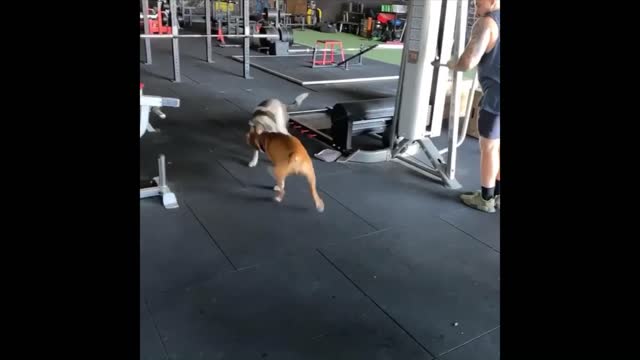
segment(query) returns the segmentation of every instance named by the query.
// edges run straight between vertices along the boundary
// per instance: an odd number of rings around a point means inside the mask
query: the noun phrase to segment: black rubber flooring
[[[373,79],[383,77],[398,77],[400,69],[399,66],[378,61],[371,59],[363,59],[363,65],[358,65],[350,66],[348,71],[341,67],[333,67],[311,68],[313,55],[300,55],[278,56],[259,55],[250,57],[252,66],[257,67],[279,74],[300,85],[313,85],[316,83],[325,82],[329,83],[336,82],[359,83],[362,78]],[[233,58],[238,61],[243,61],[240,57]]]
[[[242,50],[215,48],[215,64],[204,63],[204,41],[181,41],[183,83],[171,83],[170,42],[153,41],[153,64],[140,66],[146,94],[179,97],[182,107],[165,109],[168,118],[150,120],[159,132],[146,134],[141,140],[141,178],[157,175],[156,160],[159,153],[166,154],[169,184],[177,195],[180,209],[164,210],[159,198],[140,200],[141,295],[140,314],[141,359],[398,359],[491,360],[500,358],[500,214],[484,214],[464,207],[458,200],[459,191],[448,190],[394,162],[371,165],[315,162],[319,192],[326,205],[325,213],[317,214],[303,178],[289,177],[284,203],[273,202],[273,182],[266,169],[269,161],[262,157],[258,167],[247,168],[251,153],[243,138],[252,108],[266,97],[276,96],[287,102],[303,91],[311,93],[302,108],[329,107],[340,101],[390,96],[395,93],[394,82],[302,87],[252,68],[254,80],[243,80],[241,64],[229,58]],[[479,187],[479,158],[477,141],[470,137],[459,149],[457,174],[466,191]],[[325,147],[313,139],[300,138],[311,155]]]

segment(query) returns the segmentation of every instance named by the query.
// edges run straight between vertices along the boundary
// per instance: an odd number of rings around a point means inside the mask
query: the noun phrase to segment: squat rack
[[[205,0],[206,34],[179,34],[179,27],[177,15],[177,2],[180,0],[168,0],[170,5],[171,27],[171,34],[150,34],[148,15],[148,0],[141,0],[143,11],[144,33],[140,35],[140,38],[145,40],[145,64],[149,65],[152,64],[152,57],[150,39],[171,39],[172,43],[173,73],[173,81],[177,82],[181,82],[179,42],[180,38],[206,38],[206,51],[208,63],[213,63],[211,38],[220,36],[217,34],[212,34],[211,27],[212,2],[216,0]],[[243,77],[246,79],[252,79],[250,72],[250,38],[279,38],[279,34],[251,34],[249,18],[249,0],[241,0],[241,10],[243,21],[243,34],[226,34],[221,36],[226,37],[243,38]]]

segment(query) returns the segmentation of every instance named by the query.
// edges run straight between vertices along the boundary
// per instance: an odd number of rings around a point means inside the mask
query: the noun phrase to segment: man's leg
[[[482,196],[485,200],[489,200],[495,196],[495,190],[497,175],[499,172],[499,151],[500,139],[490,139],[480,136],[481,166],[481,176]]]
[[[465,204],[478,210],[489,212],[495,212],[495,193],[496,181],[500,166],[499,161],[500,137],[500,115],[481,110],[478,122],[478,128],[480,135],[481,167],[481,182],[482,190],[469,194],[464,194],[460,197]]]

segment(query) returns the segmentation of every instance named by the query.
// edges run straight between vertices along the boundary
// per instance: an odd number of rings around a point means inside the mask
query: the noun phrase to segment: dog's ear
[[[254,145],[256,149],[260,150],[261,149],[260,142],[261,138],[259,133],[254,133],[253,138],[253,145]]]
[[[258,135],[255,131],[249,131],[246,135],[247,144],[255,148],[255,149],[259,149],[260,148],[259,145],[258,140],[259,142]]]

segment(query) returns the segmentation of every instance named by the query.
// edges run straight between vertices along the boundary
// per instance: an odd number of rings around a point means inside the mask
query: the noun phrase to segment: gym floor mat
[[[444,360],[500,360],[500,328],[497,328],[465,345],[441,356],[437,359]]]
[[[385,63],[370,59],[363,59],[363,65],[354,65],[349,67],[349,71],[341,67],[311,68],[311,63],[312,55],[297,55],[281,56],[255,55],[250,58],[251,66],[255,67],[262,70],[300,85],[304,86],[343,83],[355,83],[398,79],[400,68],[395,65]],[[232,56],[237,61],[242,62],[242,56]]]
[[[140,324],[140,360],[153,360],[166,359],[166,355],[159,335],[152,320],[145,308],[141,311]]]
[[[420,225],[396,228],[324,247],[320,250],[326,257],[377,304],[399,323],[436,357],[477,337],[500,325],[500,270],[499,253],[485,246],[438,218],[425,216]]]
[[[240,269],[269,261],[275,257],[293,253],[335,241],[346,241],[351,238],[370,233],[375,230],[358,216],[335,200],[320,191],[319,194],[325,204],[325,211],[321,213],[317,212],[308,188],[300,178],[287,180],[285,198],[280,204],[274,200],[273,181],[263,182],[252,182],[247,187],[213,188],[208,192],[195,196],[185,195],[184,199],[236,268]]]
[[[456,192],[445,188],[440,184],[394,162],[378,164],[357,164],[347,163],[354,171],[346,178],[339,176],[327,176],[319,185],[321,189],[366,220],[379,230],[395,226],[418,226],[424,223],[425,217],[436,216],[442,212],[458,209],[461,205]]]
[[[494,249],[500,252],[500,216],[494,216],[495,214],[484,213],[467,207],[442,214],[440,218],[447,222],[481,242]]]
[[[141,256],[140,267],[141,287],[146,295],[156,292],[177,288],[183,288],[192,284],[204,281],[222,272],[234,270],[233,268],[196,218],[191,212],[188,205],[182,198],[178,197],[180,208],[169,211],[146,200],[141,201],[140,219],[141,223],[140,248]],[[151,226],[151,222],[161,220],[160,222]]]
[[[340,164],[345,171],[334,172],[331,162],[318,169],[318,184],[327,208],[323,214],[316,213],[304,181],[292,181],[283,204],[274,203],[271,177],[262,169],[245,168],[252,154],[243,137],[252,108],[267,96],[281,96],[285,100],[307,90],[311,94],[304,105],[312,108],[330,106],[342,101],[371,98],[394,93],[397,81],[303,87],[253,68],[254,80],[242,79],[242,64],[217,53],[240,54],[241,49],[214,49],[217,71],[191,82],[176,83],[143,70],[149,67],[140,64],[146,94],[181,98],[181,108],[166,108],[167,119],[150,119],[160,132],[146,134],[140,141],[141,173],[157,175],[157,155],[166,153],[169,184],[176,194],[182,210],[191,212],[203,229],[197,232],[192,218],[163,208],[159,197],[140,201],[141,243],[155,244],[154,251],[141,252],[141,264],[158,264],[174,261],[196,272],[209,264],[211,273],[192,282],[180,268],[162,265],[160,273],[182,284],[167,292],[141,291],[141,296],[149,301],[148,312],[151,323],[141,318],[140,329],[146,345],[141,350],[141,359],[240,358],[270,358],[373,359],[431,359],[424,351],[416,353],[408,339],[420,337],[412,329],[434,329],[434,316],[420,307],[402,312],[413,319],[395,318],[394,326],[403,330],[403,337],[387,326],[388,311],[407,300],[426,303],[430,310],[453,309],[448,296],[475,296],[476,306],[469,308],[459,326],[490,330],[482,306],[488,302],[472,282],[458,281],[461,271],[475,268],[478,258],[493,250],[439,218],[471,224],[458,210],[463,209],[457,193],[394,163],[372,165]],[[380,281],[369,290],[349,281],[349,288],[367,297],[385,292],[384,303],[372,310],[357,300],[331,304],[333,300],[299,295],[324,284],[339,299],[349,292],[341,286],[328,285],[323,276],[315,277],[306,267],[318,268],[307,253],[343,244],[349,250],[332,270],[343,277],[354,268],[349,259],[365,265],[379,263],[379,269],[390,269],[377,255],[380,243],[371,249],[357,242],[354,237],[375,231],[367,222],[376,227],[413,228],[425,245],[414,252],[414,259],[429,259],[428,253],[442,254],[447,239],[457,246],[461,237],[467,240],[469,248],[447,268],[446,261],[433,260],[434,268],[416,267],[408,277],[406,268],[391,267],[389,272],[398,272],[401,282]],[[499,335],[495,330],[442,355],[444,360],[493,359],[499,352]],[[458,150],[457,176],[467,191],[479,188],[479,153],[477,139],[468,139]],[[219,264],[221,252],[203,250],[204,231],[238,267],[259,264],[254,275],[240,275]],[[189,46],[180,41],[183,69],[201,61],[190,54],[203,53],[204,44]],[[404,248],[415,249],[414,234],[396,235],[391,248],[396,255]],[[166,63],[154,49],[154,64],[167,65],[163,70],[171,78],[170,50]],[[296,329],[282,325],[291,319],[304,326],[301,342]],[[397,288],[414,285],[433,291],[414,294]],[[318,141],[301,138],[310,153],[314,151]],[[304,280],[289,282],[288,277],[301,271],[305,273]],[[171,226],[191,228],[187,231],[161,230]],[[189,255],[197,258],[196,264],[183,265]],[[388,261],[391,265],[402,263],[397,255]],[[319,315],[339,320],[323,323]],[[439,287],[440,282],[451,280],[453,286]],[[293,265],[281,265],[281,259],[291,259]],[[487,269],[500,266],[497,257]],[[467,215],[483,217],[483,213],[471,211]],[[430,229],[432,219],[443,223]],[[224,305],[215,305],[222,293]],[[451,231],[439,236],[444,225]],[[232,81],[224,72],[236,74]],[[193,289],[204,289],[196,297]],[[364,306],[363,319],[357,319]],[[141,301],[141,311],[148,308]],[[305,339],[313,332],[312,341]],[[438,235],[438,245],[432,241]],[[166,352],[158,353],[166,345]],[[170,40],[164,46],[170,49]],[[360,242],[373,238],[366,236]]]
[[[428,360],[432,358],[396,324],[383,313],[339,272],[334,269],[318,252],[312,250],[295,257],[286,257],[278,261],[226,275],[191,288],[168,293],[164,296],[149,300],[149,308],[153,314],[170,359],[237,359],[322,360],[360,360],[383,359]]]

